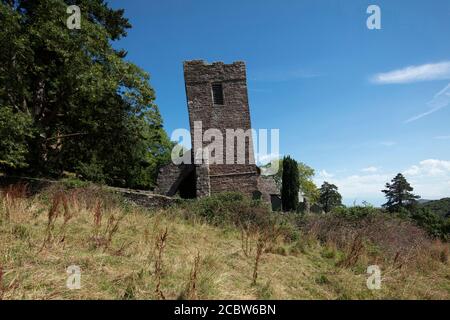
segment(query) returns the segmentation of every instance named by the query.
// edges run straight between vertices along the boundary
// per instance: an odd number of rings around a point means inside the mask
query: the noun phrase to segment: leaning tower
[[[226,64],[219,62],[208,64],[201,60],[184,61],[184,75],[190,125],[193,157],[195,158],[202,154],[204,155],[203,160],[197,158],[196,165],[196,188],[198,197],[225,191],[240,191],[250,195],[258,189],[258,173],[254,159],[253,146],[247,88],[245,62],[235,62],[231,64]],[[203,149],[217,138],[203,140],[205,132],[212,132],[208,129],[222,133],[223,141],[223,157],[215,151],[205,156]],[[208,157],[215,158],[216,162],[207,161]],[[229,133],[239,133],[239,138]],[[224,161],[217,161],[218,157]]]

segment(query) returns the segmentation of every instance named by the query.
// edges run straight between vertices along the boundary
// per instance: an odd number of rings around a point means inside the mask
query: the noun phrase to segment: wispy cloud
[[[434,137],[434,139],[439,140],[450,140],[450,135],[446,136],[438,136]]]
[[[362,172],[370,173],[374,173],[378,171],[378,168],[373,166],[372,166],[365,168],[361,169]]]
[[[391,147],[397,144],[396,142],[392,141],[384,141],[380,142],[380,144],[387,147]]]
[[[379,73],[375,75],[371,78],[371,81],[378,84],[399,84],[416,82],[425,81],[437,80],[450,79],[450,61],[446,61],[444,62],[427,64],[415,66],[411,66],[401,69],[399,69],[384,73]]]
[[[319,177],[323,179],[328,179],[334,177],[334,174],[332,174],[328,172],[325,170],[321,170],[319,173]]]
[[[450,84],[449,84],[434,96],[432,100],[428,102],[429,110],[423,113],[417,115],[406,120],[405,123],[409,123],[415,121],[424,117],[430,115],[443,108],[448,106],[450,103]]]

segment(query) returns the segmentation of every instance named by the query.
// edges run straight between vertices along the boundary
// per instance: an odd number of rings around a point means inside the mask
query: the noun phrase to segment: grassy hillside
[[[370,219],[361,224],[354,221],[346,223],[319,216],[267,221],[264,207],[238,197],[212,198],[162,210],[149,210],[135,206],[100,189],[49,190],[28,198],[20,186],[2,192],[0,204],[0,298],[7,299],[281,299],[375,299],[384,298],[407,299],[450,299],[450,267],[448,263],[448,245],[425,238],[422,232],[413,226],[393,220],[387,223],[382,218]],[[368,290],[366,283],[366,269],[369,264],[377,264],[381,267],[383,280],[381,290]],[[81,290],[66,289],[67,266],[76,265],[81,268]],[[380,226],[387,232],[380,238],[375,231]],[[242,220],[240,216],[246,216],[250,220]]]

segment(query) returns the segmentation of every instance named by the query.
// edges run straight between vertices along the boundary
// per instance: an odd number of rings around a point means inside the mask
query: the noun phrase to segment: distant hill
[[[420,203],[421,206],[429,209],[435,213],[442,217],[450,218],[450,198],[442,198],[444,199],[437,200],[433,200]]]

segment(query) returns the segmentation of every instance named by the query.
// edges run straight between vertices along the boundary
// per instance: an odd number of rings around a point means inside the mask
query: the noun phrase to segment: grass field
[[[312,233],[302,232],[294,239],[276,236],[259,248],[261,232],[249,232],[232,224],[213,224],[196,214],[198,206],[192,204],[157,210],[141,208],[97,188],[67,190],[63,191],[47,190],[30,198],[19,186],[2,193],[0,205],[0,299],[393,299],[450,299],[450,267],[448,263],[448,245],[432,240],[426,250],[417,250],[399,263],[398,254],[389,261],[377,248],[364,244],[365,251],[359,250],[351,264],[349,256],[355,252],[354,243],[347,249],[332,241],[320,239]],[[382,273],[381,290],[369,290],[366,285],[368,264],[374,262],[380,266]],[[81,271],[81,289],[67,289],[67,267],[77,265]],[[254,265],[258,263],[256,280]]]

